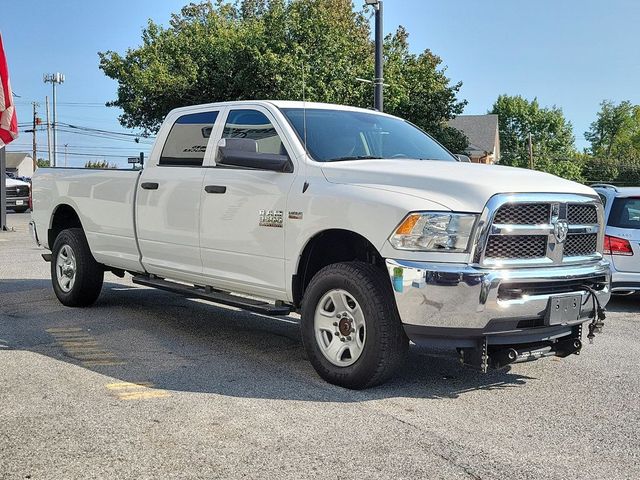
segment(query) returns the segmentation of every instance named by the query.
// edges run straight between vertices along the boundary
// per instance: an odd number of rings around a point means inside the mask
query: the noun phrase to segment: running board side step
[[[199,287],[186,285],[169,281],[155,277],[143,276],[133,276],[132,283],[167,291],[182,295],[189,298],[197,298],[245,310],[270,316],[281,316],[290,314],[291,310],[290,306],[273,304],[262,301],[233,295],[206,287]]]

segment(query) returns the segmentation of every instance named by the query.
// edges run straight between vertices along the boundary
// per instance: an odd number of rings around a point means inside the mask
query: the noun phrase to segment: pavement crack
[[[419,432],[422,436],[426,434],[431,438],[438,438],[440,443],[450,443],[450,442],[430,430],[421,427],[403,419],[389,412],[378,412],[388,417]],[[476,480],[480,480],[483,478],[471,471],[471,467],[465,464],[460,463],[453,458],[443,453],[430,448],[431,452],[451,465],[459,469],[470,478]],[[424,443],[421,440],[420,443]]]

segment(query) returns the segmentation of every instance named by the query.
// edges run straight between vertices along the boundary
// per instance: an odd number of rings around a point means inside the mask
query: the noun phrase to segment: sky
[[[485,114],[500,94],[519,94],[529,99],[537,98],[542,106],[559,106],[573,125],[578,149],[587,146],[583,134],[594,119],[602,100],[629,100],[640,105],[640,45],[638,33],[640,22],[640,0],[384,0],[385,32],[390,34],[401,24],[409,31],[411,50],[416,53],[429,49],[441,57],[452,82],[464,82],[459,97],[468,101],[464,114]],[[32,122],[32,101],[40,102],[39,117],[45,118],[44,96],[51,95],[51,85],[42,82],[43,73],[63,72],[67,80],[58,89],[58,123],[111,131],[134,133],[118,124],[119,109],[105,107],[103,103],[116,98],[117,84],[98,69],[98,51],[114,50],[121,53],[140,44],[141,32],[149,18],[166,25],[171,13],[179,10],[188,0],[113,0],[109,2],[70,0],[14,0],[4,8],[0,27],[7,55],[20,125]],[[82,166],[87,159],[102,159],[125,166],[127,157],[150,151],[151,140],[143,139],[139,145],[132,137],[120,136],[108,139],[87,135],[88,131],[66,128],[80,133],[62,132],[58,134],[58,165],[64,165],[66,147],[68,166]],[[31,151],[31,134],[24,133],[10,146],[9,151]],[[46,158],[46,133],[38,132],[38,155]]]

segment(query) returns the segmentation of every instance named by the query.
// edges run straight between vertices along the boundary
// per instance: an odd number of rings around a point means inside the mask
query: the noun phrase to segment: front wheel
[[[97,263],[92,254],[83,231],[80,227],[63,230],[57,237],[52,248],[51,274],[54,291],[60,302],[66,306],[75,307],[84,307],[93,304],[101,293],[104,275],[101,265]]]
[[[320,376],[328,382],[351,389],[361,389],[381,384],[391,377],[404,360],[408,349],[408,341],[400,320],[389,281],[385,274],[374,266],[363,262],[349,262],[329,265],[318,272],[311,281],[305,293],[302,308],[302,339],[310,361]]]

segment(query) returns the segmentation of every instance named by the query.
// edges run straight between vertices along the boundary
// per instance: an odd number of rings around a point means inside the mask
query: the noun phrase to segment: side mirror
[[[263,153],[258,153],[258,145],[256,140],[243,138],[233,138],[231,139],[222,139],[218,146],[219,154],[216,163],[221,165],[280,172],[291,172],[291,162],[288,155]]]
[[[467,155],[461,154],[457,154],[455,155],[458,159],[458,161],[462,162],[471,163],[471,159]]]

